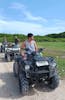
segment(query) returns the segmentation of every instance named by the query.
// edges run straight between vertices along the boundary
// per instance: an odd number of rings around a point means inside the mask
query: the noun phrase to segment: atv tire
[[[19,72],[18,71],[18,65],[16,61],[13,65],[13,68],[14,76],[17,77]]]
[[[1,49],[0,51],[2,54],[2,48],[0,48]]]
[[[4,53],[4,51],[1,45],[0,52],[3,53]]]
[[[50,80],[49,83],[49,85],[50,89],[54,89],[58,87],[59,83],[59,79],[58,75],[53,76]]]
[[[7,60],[7,54],[5,52],[5,60]]]
[[[11,59],[10,55],[7,54],[6,60],[9,62],[11,61]]]
[[[20,75],[19,78],[19,83],[20,91],[22,94],[23,95],[27,95],[29,91],[29,84],[27,79],[26,79],[24,75]]]

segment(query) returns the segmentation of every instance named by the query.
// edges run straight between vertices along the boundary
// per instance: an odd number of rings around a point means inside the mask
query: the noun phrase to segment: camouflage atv
[[[56,89],[58,87],[59,83],[59,79],[57,71],[57,65],[55,59],[52,57],[45,57],[40,54],[43,50],[41,47],[37,52],[33,52],[30,54],[27,53],[28,49],[25,49],[26,53],[25,51],[25,56],[23,57],[20,55],[18,55],[14,61],[13,70],[14,74],[17,78],[19,82],[19,86],[20,90],[24,95],[28,93],[30,85],[35,84],[36,81],[41,82],[47,83],[48,87],[52,89]]]

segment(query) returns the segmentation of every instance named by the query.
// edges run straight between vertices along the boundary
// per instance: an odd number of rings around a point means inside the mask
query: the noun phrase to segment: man
[[[15,43],[14,47],[17,47],[15,48],[20,47],[19,44],[20,41],[17,36],[15,36],[14,43]]]
[[[19,44],[20,41],[17,36],[15,36],[15,40],[14,41],[16,45]]]
[[[34,39],[34,37],[32,33],[28,33],[27,38],[28,36],[28,39],[22,43],[22,48],[25,49],[25,48],[29,49],[28,52],[30,55],[33,51],[37,51],[38,50],[37,45]]]

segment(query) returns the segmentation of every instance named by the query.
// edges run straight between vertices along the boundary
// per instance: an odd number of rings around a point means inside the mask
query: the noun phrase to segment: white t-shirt
[[[30,50],[28,52],[29,54],[33,52],[34,50],[35,52],[35,41],[33,39],[30,43],[27,39],[25,42],[26,49],[27,48]]]

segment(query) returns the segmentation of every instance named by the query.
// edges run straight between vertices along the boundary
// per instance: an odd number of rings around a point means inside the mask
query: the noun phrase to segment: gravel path
[[[14,77],[12,69],[13,69],[13,62],[5,62],[3,58],[4,56],[4,54],[0,54],[0,100],[65,100],[65,80],[61,80],[60,83],[59,87],[53,91],[49,90],[49,88],[44,86],[43,88],[39,87],[31,89],[29,95],[28,96],[24,96],[24,98],[19,92],[18,82],[16,78]]]

